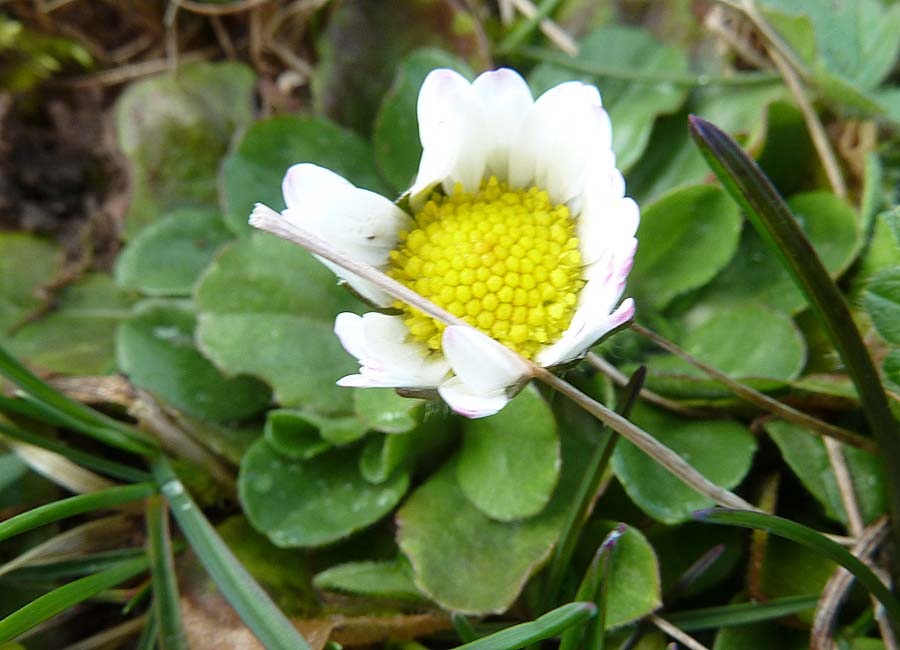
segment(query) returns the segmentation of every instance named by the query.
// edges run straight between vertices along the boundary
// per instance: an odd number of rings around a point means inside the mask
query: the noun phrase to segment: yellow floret
[[[391,252],[388,274],[527,357],[532,358],[540,348],[558,339],[570,323],[583,285],[581,256],[574,222],[566,205],[552,205],[547,193],[536,188],[513,189],[492,176],[475,192],[464,192],[458,185],[449,196],[437,190],[415,215],[416,228],[401,233],[398,248]],[[412,337],[438,351],[444,325],[402,303],[396,302]]]

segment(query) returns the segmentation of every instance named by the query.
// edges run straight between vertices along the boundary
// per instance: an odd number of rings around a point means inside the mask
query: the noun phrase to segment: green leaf
[[[391,86],[381,102],[374,126],[373,143],[378,170],[395,193],[400,193],[410,186],[417,171],[422,151],[418,133],[417,104],[419,91],[428,73],[437,68],[450,68],[470,79],[475,75],[464,61],[444,51],[431,49],[413,51],[398,66]]]
[[[633,421],[681,456],[703,475],[716,484],[727,489],[735,487],[749,470],[756,447],[756,441],[748,430],[736,422],[725,420],[691,420],[638,403],[634,410]],[[709,499],[693,491],[634,445],[621,439],[613,455],[612,466],[616,475],[631,498],[644,512],[663,523],[672,524],[688,521],[695,510],[713,505]]]
[[[703,290],[697,300],[695,320],[714,310],[754,303],[765,305],[788,314],[796,313],[806,306],[806,300],[793,281],[789,272],[770,251],[767,245],[754,228],[744,228],[738,251],[726,269]],[[815,191],[793,196],[787,203],[797,222],[809,238],[831,276],[836,278],[843,273],[852,261],[857,249],[860,236],[857,214],[848,204],[828,191]]]
[[[124,561],[118,565],[95,574],[68,583],[36,599],[20,609],[0,620],[0,644],[11,640],[30,629],[60,613],[92,597],[129,579],[146,570],[148,563],[146,556]]]
[[[741,222],[737,206],[722,190],[710,185],[688,187],[671,192],[643,209],[637,236],[639,245],[628,283],[640,304],[647,304],[661,310],[677,295],[706,284],[727,264],[736,250]]]
[[[312,81],[312,94],[317,111],[365,135],[370,134],[379,103],[388,90],[395,70],[405,55],[419,47],[436,47],[447,50],[463,58],[477,71],[490,67],[489,44],[476,17],[463,6],[450,0],[397,0],[387,3],[373,3],[366,0],[342,0],[335,3],[324,30],[317,42],[317,65]]]
[[[170,534],[167,504],[162,497],[156,496],[147,500],[145,520],[147,531],[147,542],[153,589],[153,615],[157,621],[159,632],[158,641],[160,650],[189,650],[181,614],[180,602]]]
[[[233,133],[252,120],[255,75],[247,65],[234,62],[184,64],[176,71],[136,82],[124,91],[117,102],[115,113],[119,144],[132,163],[134,195],[125,222],[125,235],[132,236],[149,223],[177,207],[216,206],[218,197],[217,172],[221,158],[225,155]]]
[[[107,374],[115,370],[115,334],[117,326],[130,315],[133,296],[119,288],[108,275],[98,273],[88,275],[62,290],[55,309],[23,327],[8,342],[9,349],[14,354],[44,369],[63,374],[84,375]]]
[[[356,416],[365,423],[367,428],[390,434],[396,434],[408,432],[417,426],[421,421],[426,402],[422,400],[400,396],[393,388],[367,388],[354,391],[353,399]]]
[[[596,615],[596,608],[592,603],[577,602],[566,604],[547,613],[535,620],[510,627],[458,647],[453,650],[515,650],[543,640],[552,638],[571,627],[585,623]]]
[[[124,287],[141,290],[144,294],[155,296],[189,296],[200,273],[212,260],[219,248],[233,238],[232,233],[225,227],[218,208],[182,208],[177,209],[149,225],[130,241],[117,259],[115,273],[117,282]]]
[[[368,481],[374,484],[380,484],[387,480],[398,468],[405,467],[412,459],[417,441],[416,437],[412,434],[377,434],[367,438],[362,450],[359,461],[360,474]]]
[[[352,411],[353,391],[335,385],[336,380],[357,370],[356,362],[342,347],[333,332],[334,317],[341,311],[360,311],[362,304],[338,286],[332,273],[306,252],[295,245],[262,232],[239,241],[227,248],[213,263],[197,287],[195,297],[198,313],[197,341],[202,352],[228,373],[248,373],[267,381],[274,389],[278,402],[285,406],[302,406],[306,411],[330,414],[346,414]]]
[[[263,203],[280,212],[285,206],[282,193],[282,181],[288,168],[294,164],[305,162],[320,165],[344,177],[358,187],[384,193],[382,183],[375,168],[372,149],[368,142],[324,118],[280,116],[255,122],[244,134],[234,151],[223,162],[221,172],[226,225],[238,235],[245,235],[253,231],[247,221],[255,203]]]
[[[688,329],[680,345],[685,351],[734,378],[748,380],[759,389],[767,389],[796,378],[803,368],[806,358],[806,347],[801,333],[790,318],[777,312],[753,304],[715,312],[708,320]],[[715,380],[709,379],[703,371],[673,355],[651,356],[648,362],[651,373],[650,386],[667,394],[687,397],[694,396],[723,396],[732,394]]]
[[[721,627],[739,625],[776,619],[814,609],[819,599],[819,593],[810,595],[793,596],[761,602],[741,603],[667,613],[666,620],[687,632],[704,629],[715,629]]]
[[[153,472],[161,491],[169,500],[173,515],[194,552],[228,602],[267,650],[308,650],[309,646],[287,618],[276,606],[250,573],[241,564],[212,527],[163,457],[154,459]]]
[[[492,520],[475,507],[458,486],[456,479],[456,462],[447,464],[414,492],[397,512],[398,540],[401,549],[412,563],[416,585],[423,593],[446,609],[474,614],[504,612],[514,601],[530,576],[549,554],[555,540],[564,513],[565,501],[558,496],[540,515],[520,522],[509,523]]]
[[[883,371],[888,380],[893,383],[897,391],[900,391],[900,349],[894,349],[889,352],[883,363]]]
[[[457,467],[457,480],[462,491],[475,506],[490,518],[500,521],[512,521],[529,517],[541,512],[549,501],[558,481],[561,461],[557,429],[553,415],[543,398],[534,390],[524,390],[499,413],[491,417],[465,421],[464,426],[464,440]]]
[[[616,628],[646,616],[660,607],[662,603],[660,576],[656,553],[642,533],[630,525],[616,541],[615,551],[610,560],[607,589],[606,629]],[[587,537],[596,540],[602,539],[617,526],[617,522],[600,520],[592,521],[585,533]]]
[[[401,559],[389,561],[381,561],[351,562],[337,565],[317,574],[313,580],[317,589],[347,593],[370,597],[422,602],[424,598],[414,584],[408,563]]]
[[[41,301],[36,292],[43,286],[51,281],[56,273],[61,260],[58,248],[46,240],[24,233],[0,232],[0,338],[4,337],[8,329],[41,305]]]
[[[759,589],[766,597],[775,598],[795,596],[807,594],[821,594],[826,584],[839,567],[833,560],[816,553],[812,553],[803,546],[773,535],[767,537],[759,573]],[[814,608],[810,608],[797,614],[798,618],[808,624],[812,624],[814,617]]]
[[[900,621],[900,603],[875,573],[854,555],[834,541],[812,529],[790,520],[760,512],[715,508],[694,514],[697,519],[706,523],[729,525],[765,531],[782,538],[798,543],[814,554],[838,563],[846,569],[876,598],[881,602],[894,628]]]
[[[270,402],[270,393],[266,386],[252,377],[226,377],[198,352],[194,342],[195,317],[188,307],[167,303],[146,303],[139,308],[134,316],[120,326],[117,343],[119,365],[134,384],[152,392],[175,407],[201,419],[223,422],[243,419],[261,411]]]
[[[777,648],[781,650],[806,650],[810,647],[808,632],[791,629],[768,622],[726,627],[720,630],[716,636],[713,650],[760,650],[760,648]]]
[[[628,190],[642,205],[655,200],[676,187],[704,182],[710,173],[708,167],[692,142],[688,131],[686,112],[659,118],[651,135],[649,148],[628,175]],[[769,127],[768,108],[772,103],[789,96],[783,83],[779,80],[768,83],[752,83],[702,87],[694,89],[689,106],[692,113],[713,121],[729,132],[735,134],[753,150],[759,149]]]
[[[786,462],[814,497],[823,505],[827,516],[845,524],[847,520],[836,479],[830,464],[824,443],[821,438],[798,426],[782,421],[769,420],[764,423],[765,430],[778,446]],[[867,524],[884,513],[886,507],[883,471],[881,464],[873,454],[844,445],[843,450],[862,517]]]
[[[894,68],[900,48],[900,8],[895,5],[887,8],[877,0],[857,0],[853,2],[840,2],[824,5],[816,0],[764,0],[764,4],[772,10],[795,16],[800,15],[808,17],[815,37],[815,54],[819,65],[830,73],[862,90],[872,90]],[[800,52],[808,57],[810,53],[808,46]]]
[[[598,29],[579,42],[578,54],[573,62],[597,63],[622,70],[618,77],[578,74],[568,68],[546,63],[537,66],[529,77],[529,82],[537,94],[563,82],[578,79],[597,85],[602,94],[604,107],[609,113],[613,127],[613,147],[618,168],[625,172],[636,162],[650,141],[654,120],[659,115],[675,112],[685,101],[689,89],[686,85],[663,81],[630,80],[627,71],[643,74],[661,73],[675,76],[688,72],[688,62],[684,51],[677,47],[660,43],[647,31],[632,27],[611,26]]]
[[[151,484],[140,483],[114,487],[99,491],[57,500],[50,503],[27,511],[0,522],[0,541],[43,525],[80,514],[108,508],[112,506],[145,498],[156,492]],[[19,473],[7,463],[0,463],[4,472],[2,476],[5,481],[8,475],[15,479],[19,478],[24,472]],[[17,458],[15,455],[1,456],[0,460]],[[23,470],[28,466],[21,465]]]
[[[900,267],[884,271],[873,278],[869,284],[865,299],[865,304],[877,330],[887,341],[896,345],[900,345]]]
[[[312,458],[332,448],[332,444],[321,436],[316,421],[299,411],[287,409],[268,410],[264,431],[265,438],[271,447],[280,454],[289,458],[297,460],[304,460]]]
[[[400,469],[386,481],[376,486],[367,482],[357,470],[357,449],[338,449],[324,453],[308,461],[292,461],[280,455],[263,439],[254,444],[243,459],[239,477],[239,493],[247,516],[256,529],[265,534],[279,547],[318,546],[336,541],[373,523],[392,510],[405,493],[409,484],[409,473]]]

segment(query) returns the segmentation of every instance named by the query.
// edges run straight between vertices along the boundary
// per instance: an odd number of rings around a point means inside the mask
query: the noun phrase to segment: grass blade
[[[525,18],[503,39],[498,48],[499,53],[507,54],[530,36],[540,23],[544,19],[555,10],[560,3],[560,0],[543,0],[533,15]]]
[[[585,623],[596,615],[596,606],[589,602],[573,602],[553,610],[532,621],[513,626],[458,647],[454,650],[514,650],[553,637],[571,627]]]
[[[575,627],[571,627],[563,632],[559,650],[575,650],[583,636],[586,650],[603,650],[605,638],[605,621],[609,568],[612,554],[617,543],[626,530],[625,526],[619,526],[608,534],[597,550],[587,571],[580,584],[576,594],[576,600],[594,602],[597,607],[597,616],[587,624],[583,632]]]
[[[166,502],[161,496],[148,499],[146,511],[146,521],[148,536],[148,552],[151,570],[154,598],[154,615],[157,619],[159,632],[158,639],[160,650],[189,650],[181,616],[180,603],[174,564],[172,544],[169,532],[168,511]]]
[[[0,644],[13,640],[21,634],[71,607],[127,580],[146,570],[148,563],[146,556],[123,562],[119,565],[96,574],[76,580],[54,590],[36,599],[0,621]]]
[[[557,597],[588,512],[599,488],[602,478],[613,452],[618,436],[613,435],[609,427],[604,427],[603,431],[608,437],[597,445],[567,514],[560,537],[550,562],[543,595],[544,611],[548,610]],[[620,397],[617,413],[627,418],[646,378],[646,368],[642,366],[633,374]]]
[[[879,578],[861,561],[843,547],[812,529],[790,520],[764,513],[717,508],[695,512],[695,518],[703,522],[736,526],[746,528],[762,530],[795,542],[843,566],[876,598],[881,602],[896,631],[900,629],[900,603]]]
[[[110,488],[105,490],[63,499],[29,510],[0,523],[0,542],[13,536],[40,526],[69,517],[145,498],[155,493],[155,485],[147,483]]]
[[[469,643],[479,638],[479,637],[469,620],[464,614],[457,612],[453,612],[451,616],[451,620],[455,631],[462,642],[463,643]]]
[[[152,481],[153,476],[142,470],[94,455],[43,436],[31,433],[21,429],[0,423],[0,434],[61,455],[78,464],[102,474],[130,482],[141,482]]]
[[[308,644],[287,618],[231,552],[206,519],[164,458],[160,457],[154,461],[152,469],[161,491],[168,499],[172,512],[189,544],[222,593],[244,622],[268,650],[308,650]]]
[[[157,447],[153,439],[74,400],[70,399],[43,382],[0,346],[0,373],[36,400],[38,404],[44,407],[49,415],[76,421],[83,425],[88,425],[101,433],[107,443],[127,451],[138,454],[153,454]]]
[[[150,605],[145,625],[135,647],[135,650],[156,650],[156,645],[158,624],[154,612],[154,606]]]
[[[857,389],[862,406],[880,450],[888,485],[888,502],[895,547],[900,541],[900,435],[877,371],[854,322],[842,293],[830,276],[791,212],[772,184],[735,141],[712,124],[695,116],[690,116],[691,133],[711,168],[727,190],[743,209],[754,226],[779,256],[824,326]]]
[[[710,607],[671,613],[666,615],[666,619],[686,632],[767,621],[809,610],[815,607],[819,599],[819,593],[809,595],[791,596],[758,603],[744,603],[722,606]]]

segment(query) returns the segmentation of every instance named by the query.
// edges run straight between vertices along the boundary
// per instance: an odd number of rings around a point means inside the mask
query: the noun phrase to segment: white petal
[[[439,386],[438,391],[443,400],[456,412],[468,418],[478,418],[492,415],[500,411],[510,400],[505,390],[499,390],[488,393],[479,392],[463,382],[457,377],[453,377]]]
[[[521,127],[533,103],[533,97],[527,84],[517,72],[506,67],[497,70],[486,72],[478,76],[472,85],[475,94],[481,104],[485,122],[484,138],[490,143],[487,149],[487,164],[489,172],[498,176],[501,181],[508,180],[509,154],[512,144],[516,138],[521,137]]]
[[[282,182],[282,190],[285,203],[288,208],[301,207],[308,202],[308,197],[313,195],[332,194],[345,190],[354,188],[352,183],[338,174],[330,170],[311,163],[301,163],[292,166],[287,171]]]
[[[389,254],[397,245],[399,232],[412,228],[412,220],[391,201],[376,193],[356,187],[335,173],[312,164],[300,164],[289,168],[283,183],[284,198],[289,207],[281,214],[288,220],[324,239],[338,250],[359,261],[375,266],[382,266],[387,262]],[[346,271],[338,265],[319,259],[365,298],[382,307],[390,306],[392,299],[374,284]]]
[[[534,360],[541,365],[546,367],[558,365],[577,358],[585,352],[607,333],[622,325],[633,317],[635,308],[634,299],[628,298],[612,314],[589,323],[580,314],[576,313],[569,328],[557,342],[539,352]]]
[[[603,107],[596,87],[577,82],[567,82],[550,89],[536,100],[522,127],[522,136],[514,143],[510,160],[510,182],[517,187],[537,186],[548,191],[554,203],[566,203],[584,190],[589,170],[601,166],[596,160],[606,160],[611,146],[611,128],[609,118]]]
[[[481,107],[468,81],[456,72],[448,69],[439,69],[431,72],[426,78],[420,91],[417,108],[420,136],[423,152],[416,178],[409,192],[414,206],[421,204],[423,198],[436,184],[443,184],[445,191],[451,191],[458,181],[466,190],[473,191],[478,188],[484,173],[487,150],[483,135],[484,129],[484,118]]]
[[[486,394],[514,386],[530,375],[529,367],[520,357],[507,348],[476,329],[465,326],[447,326],[442,336],[442,345],[444,353],[452,369],[459,379],[476,392]]]
[[[638,205],[629,197],[606,200],[601,199],[588,193],[583,210],[577,221],[579,244],[583,262],[588,265],[593,264],[611,252],[624,247],[630,247],[638,226],[640,218]]]
[[[445,380],[450,368],[443,356],[429,351],[423,344],[409,340],[408,332],[400,317],[371,312],[361,316],[350,313],[339,314],[335,322],[335,331],[344,348],[357,359],[361,365],[359,374],[347,376],[338,381],[338,385],[365,387],[380,386],[384,387],[435,388]]]

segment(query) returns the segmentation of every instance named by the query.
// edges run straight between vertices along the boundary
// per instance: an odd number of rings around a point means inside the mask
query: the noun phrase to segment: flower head
[[[635,201],[624,196],[624,180],[615,166],[609,119],[596,88],[579,82],[561,83],[534,100],[525,81],[509,68],[483,73],[472,84],[455,72],[443,69],[430,72],[419,93],[418,116],[423,153],[414,183],[404,196],[409,214],[385,197],[356,187],[331,171],[304,162],[289,168],[282,185],[287,208],[281,215],[324,239],[345,254],[376,267],[472,326],[446,325],[392,297],[371,282],[323,260],[360,295],[379,308],[394,313],[339,314],[334,328],[346,350],[359,360],[360,371],[337,382],[344,386],[436,389],[453,410],[474,418],[500,411],[530,374],[525,358],[548,368],[576,359],[605,334],[629,320],[635,311],[632,298],[619,303],[635,251],[639,212]],[[251,224],[272,210],[259,204],[251,217]]]

